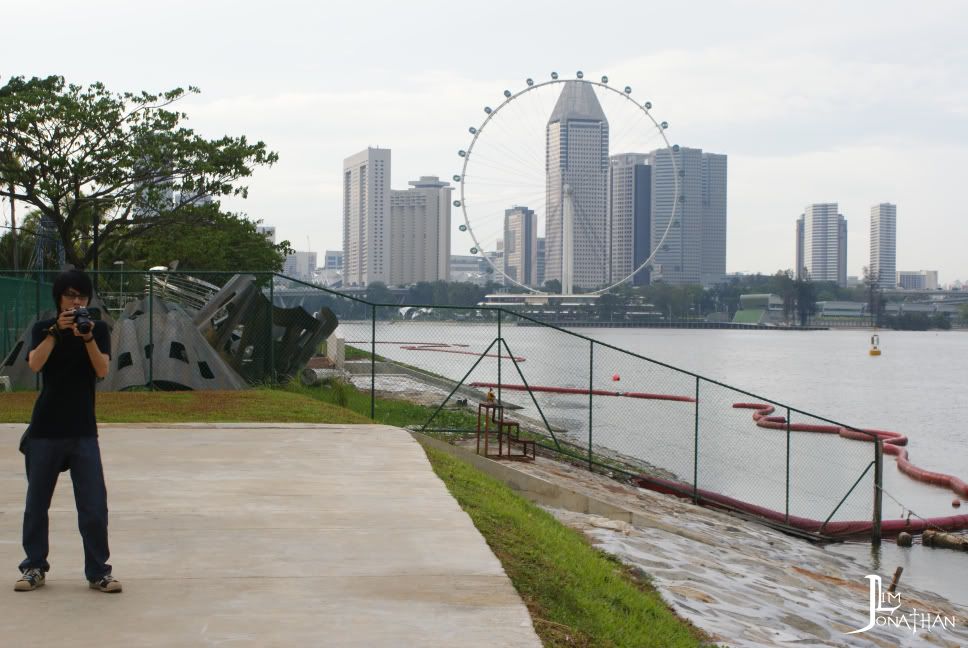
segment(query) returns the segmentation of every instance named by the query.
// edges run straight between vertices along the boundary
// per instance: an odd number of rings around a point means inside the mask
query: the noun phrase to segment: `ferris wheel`
[[[648,273],[661,276],[661,257],[678,246],[682,171],[678,161],[679,145],[670,145],[666,135],[667,123],[652,116],[652,102],[633,99],[631,87],[612,87],[607,77],[589,81],[580,70],[573,78],[563,78],[553,72],[547,81],[526,80],[523,90],[504,90],[501,102],[484,108],[484,121],[469,128],[471,143],[457,153],[462,159],[461,173],[452,179],[459,184],[459,197],[452,203],[464,215],[459,230],[467,235],[469,252],[485,260],[487,272],[497,280],[539,294],[548,280],[558,280],[563,294],[577,291],[600,294]]]

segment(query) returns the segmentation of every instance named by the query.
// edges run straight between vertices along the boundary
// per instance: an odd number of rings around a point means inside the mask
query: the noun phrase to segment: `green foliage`
[[[884,324],[889,328],[897,330],[925,331],[931,329],[950,330],[952,326],[951,322],[945,315],[940,313],[932,315],[924,313],[904,313],[894,316],[888,316],[884,318]]]
[[[179,260],[179,270],[216,270],[281,271],[287,253],[291,253],[288,240],[274,245],[263,235],[256,231],[256,224],[240,216],[221,212],[215,204],[189,207],[186,213],[191,217],[161,226],[144,228],[139,236],[110,247],[102,252],[101,267],[109,267],[113,261],[124,260],[127,268],[147,268]]]
[[[97,228],[104,247],[140,236],[146,230],[174,223],[210,224],[216,211],[191,209],[213,198],[232,195],[245,197],[248,189],[238,182],[250,175],[255,167],[274,164],[279,157],[261,142],[250,143],[245,136],[207,140],[181,124],[188,115],[169,109],[197,88],[178,88],[160,93],[112,93],[101,82],[85,87],[66,83],[62,76],[42,78],[11,77],[0,89],[0,195],[26,205],[51,220],[65,249],[67,261],[78,267],[88,267],[94,258],[93,229]]]

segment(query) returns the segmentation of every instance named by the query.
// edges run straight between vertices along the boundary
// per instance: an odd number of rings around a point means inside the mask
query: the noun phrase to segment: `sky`
[[[522,89],[526,78],[547,79],[552,70],[569,77],[581,69],[589,79],[607,75],[615,86],[631,85],[636,96],[654,102],[653,114],[669,123],[669,142],[729,155],[727,272],[773,272],[794,267],[795,221],[808,203],[837,202],[848,223],[848,275],[859,275],[869,260],[870,207],[883,201],[897,204],[897,269],[937,269],[941,283],[968,279],[968,202],[964,194],[968,139],[968,3],[740,1],[692,2],[551,2],[493,0],[487,3],[401,2],[320,3],[181,0],[150,4],[112,0],[16,2],[0,0],[5,27],[0,43],[0,77],[62,75],[73,84],[100,81],[114,91],[157,91],[192,85],[203,91],[181,103],[190,127],[208,137],[243,134],[279,153],[279,163],[248,178],[249,198],[222,204],[277,228],[277,236],[301,250],[341,249],[342,159],[370,146],[392,148],[392,187],[402,189],[421,174],[449,178],[461,170],[456,151],[469,145],[468,127],[484,120],[483,106],[501,102],[503,89]],[[469,242],[455,231],[453,253],[466,254]]]

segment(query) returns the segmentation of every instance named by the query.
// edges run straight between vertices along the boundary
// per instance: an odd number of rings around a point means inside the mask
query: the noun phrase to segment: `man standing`
[[[42,373],[43,383],[23,445],[28,484],[23,527],[23,544],[27,558],[19,565],[22,575],[15,585],[15,591],[31,591],[45,584],[45,574],[49,569],[48,512],[59,473],[70,469],[85,557],[85,575],[92,589],[113,593],[121,592],[121,583],[112,577],[109,563],[107,498],[97,434],[95,411],[95,381],[108,375],[111,350],[110,337],[105,322],[79,320],[77,310],[86,308],[93,292],[91,280],[82,271],[72,270],[61,274],[55,279],[52,292],[58,315],[55,319],[38,322],[32,329],[28,364],[33,371]]]

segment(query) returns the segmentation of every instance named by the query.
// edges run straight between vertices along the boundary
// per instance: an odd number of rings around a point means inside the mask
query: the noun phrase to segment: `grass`
[[[625,565],[589,545],[579,533],[560,524],[553,516],[513,493],[507,486],[485,475],[468,464],[432,448],[425,448],[434,470],[473,521],[501,562],[509,577],[529,608],[535,628],[545,645],[557,647],[669,647],[706,645],[701,632],[672,613],[651,586],[634,576]]]
[[[367,417],[302,394],[276,389],[254,389],[243,391],[169,392],[159,391],[107,392],[97,395],[97,418],[100,423],[252,422],[364,423],[371,422]],[[36,392],[0,393],[0,423],[29,423],[36,396]]]

